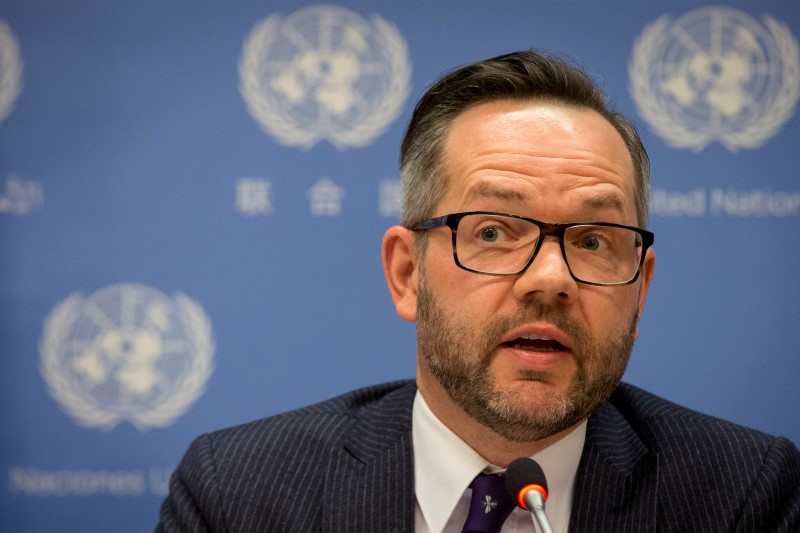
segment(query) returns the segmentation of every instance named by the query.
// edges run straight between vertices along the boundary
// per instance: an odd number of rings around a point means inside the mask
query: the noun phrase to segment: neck
[[[436,382],[432,383],[422,378],[418,371],[417,376],[417,384],[420,392],[433,413],[441,422],[491,464],[504,468],[512,461],[520,457],[530,457],[564,438],[578,427],[580,423],[542,439],[528,442],[511,441],[498,434],[480,423],[469,415],[459,406],[452,401],[447,393]]]

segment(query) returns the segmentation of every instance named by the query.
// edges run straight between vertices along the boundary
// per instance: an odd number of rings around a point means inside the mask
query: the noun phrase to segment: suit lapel
[[[589,418],[586,441],[576,478],[569,531],[573,533],[586,531],[599,532],[641,532],[656,531],[658,456],[649,450],[617,408],[611,402],[606,402]]]
[[[416,386],[411,384],[388,395],[379,402],[364,409],[344,447],[336,451],[326,475],[325,495],[322,504],[322,531],[372,532],[376,531],[413,532],[414,514],[413,448],[411,434],[411,413]]]

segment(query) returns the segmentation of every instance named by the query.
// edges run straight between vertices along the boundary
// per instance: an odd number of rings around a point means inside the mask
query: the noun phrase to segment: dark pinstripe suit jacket
[[[411,415],[415,386],[412,382],[399,382],[360,390],[311,407],[202,436],[193,443],[171,480],[170,493],[162,507],[159,531],[305,532],[309,531],[374,532],[414,531],[414,493]],[[792,443],[681,408],[629,385],[623,385],[589,419],[586,441],[576,480],[570,531],[619,532],[681,531],[718,532],[800,531],[800,453]]]

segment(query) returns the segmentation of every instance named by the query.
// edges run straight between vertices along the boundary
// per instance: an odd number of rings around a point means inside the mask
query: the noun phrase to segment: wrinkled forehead
[[[537,199],[523,188],[516,187],[501,180],[487,180],[479,181],[463,190],[463,203],[468,205],[487,200],[496,200],[505,204],[522,207],[533,205]],[[624,213],[628,207],[628,200],[620,189],[613,187],[602,187],[597,187],[592,191],[576,195],[575,201],[581,207],[590,211],[612,211]]]
[[[593,211],[617,211],[623,213],[628,222],[635,222],[635,173],[631,155],[619,132],[602,116],[593,110],[550,103],[501,101],[477,106],[466,111],[454,120],[446,141],[443,160],[448,179],[448,190],[444,200],[452,204],[468,205],[480,200],[491,199],[521,206],[566,201]]]

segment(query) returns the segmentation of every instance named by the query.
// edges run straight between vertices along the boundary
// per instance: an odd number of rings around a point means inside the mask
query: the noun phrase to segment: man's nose
[[[577,283],[572,276],[563,254],[561,246],[557,238],[553,237],[546,237],[533,260],[525,271],[519,274],[513,289],[515,297],[520,300],[528,299],[533,297],[542,299],[547,301],[560,300],[565,303],[574,298],[577,288]]]

